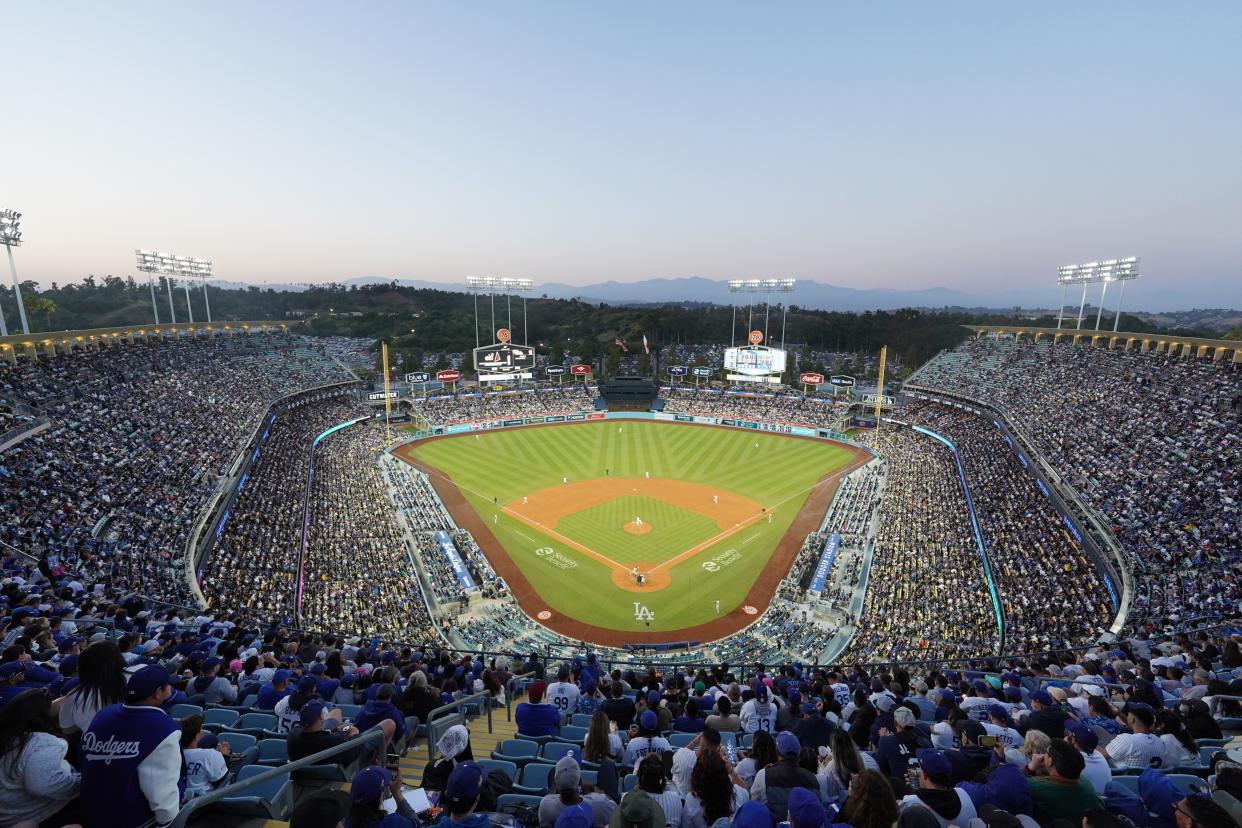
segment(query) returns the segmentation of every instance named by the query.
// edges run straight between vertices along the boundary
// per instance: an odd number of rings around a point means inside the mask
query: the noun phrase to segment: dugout
[[[620,376],[604,380],[599,383],[599,391],[609,410],[618,411],[649,411],[658,396],[658,387],[651,378],[634,376]]]

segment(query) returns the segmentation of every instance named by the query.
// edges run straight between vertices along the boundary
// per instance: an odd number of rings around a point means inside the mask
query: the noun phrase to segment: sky
[[[718,279],[788,276],[859,288],[950,287],[1001,301],[1030,296],[1055,305],[1058,264],[1141,255],[1143,276],[1128,289],[1126,307],[1242,307],[1242,2],[1152,3],[955,3],[503,2],[19,3],[6,9],[0,63],[9,82],[0,105],[0,206],[23,211],[24,245],[14,252],[20,277],[45,283],[132,272],[136,247],[211,258],[218,278],[246,282],[325,282],[374,275],[451,282],[470,274],[511,275],[574,284],[687,275]]]

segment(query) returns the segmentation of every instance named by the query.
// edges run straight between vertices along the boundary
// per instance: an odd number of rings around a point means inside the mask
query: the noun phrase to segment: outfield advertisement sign
[[[552,377],[561,376],[563,375],[568,371],[564,365],[547,365],[544,370],[547,376]]]
[[[809,588],[809,592],[821,593],[824,589],[841,541],[840,535],[834,533],[828,537],[824,544],[819,561],[815,571]]]
[[[448,533],[442,530],[437,532],[435,536],[437,544],[448,561],[461,588],[466,591],[476,590],[476,586]]]
[[[691,368],[691,374],[696,377],[701,378],[708,378],[712,375],[712,370],[710,367],[702,366],[695,366]]]

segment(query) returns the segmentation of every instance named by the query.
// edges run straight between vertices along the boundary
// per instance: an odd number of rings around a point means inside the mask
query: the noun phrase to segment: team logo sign
[[[745,605],[742,609],[746,614],[750,615],[754,615],[758,614],[758,610],[756,607],[749,605]]]
[[[497,332],[496,336],[498,341],[504,343],[511,341],[511,333],[509,329],[505,328],[500,328]]]
[[[552,616],[552,612],[545,610],[538,612],[537,617],[538,619],[544,621],[549,620]]]
[[[748,339],[750,343],[757,345],[763,341],[763,332],[756,330],[750,332]]]
[[[651,621],[655,619],[655,613],[640,602],[634,602],[634,617],[636,620]]]

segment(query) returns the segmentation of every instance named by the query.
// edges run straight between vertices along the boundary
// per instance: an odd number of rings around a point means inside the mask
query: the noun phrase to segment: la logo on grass
[[[653,621],[655,618],[655,614],[648,608],[640,602],[634,602],[634,619],[642,621]]]

